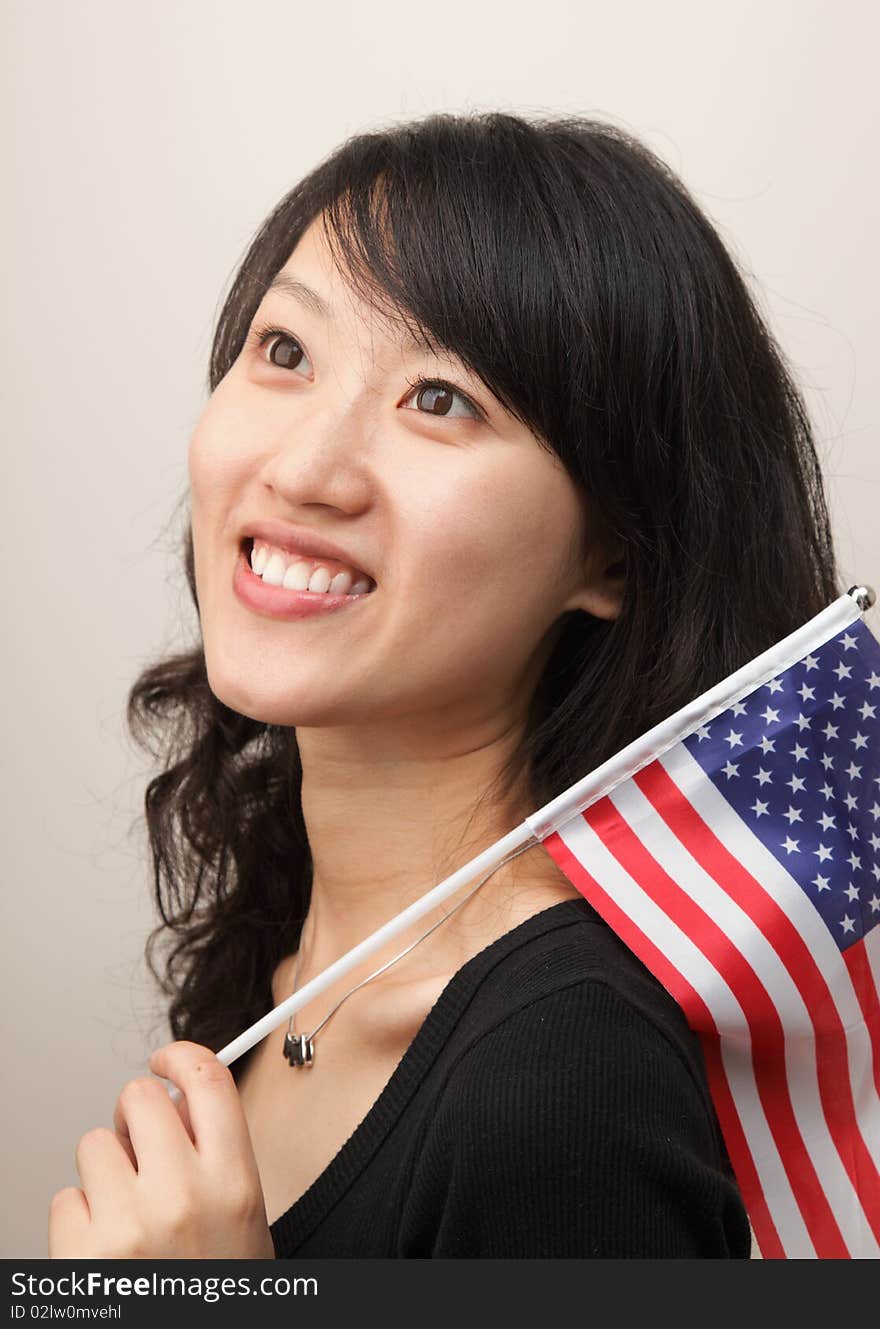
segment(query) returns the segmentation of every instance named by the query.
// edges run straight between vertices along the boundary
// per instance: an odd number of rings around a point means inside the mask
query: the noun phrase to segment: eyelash
[[[454,385],[443,380],[419,374],[411,379],[407,377],[405,380],[413,389],[424,386],[446,389],[461,398],[475,414],[476,419],[486,421],[485,413],[468,395]],[[299,339],[284,330],[273,325],[264,325],[254,328],[248,339],[257,349],[261,349],[274,337],[279,337],[300,345]],[[452,417],[460,420],[462,417]],[[278,368],[282,366],[272,366]]]

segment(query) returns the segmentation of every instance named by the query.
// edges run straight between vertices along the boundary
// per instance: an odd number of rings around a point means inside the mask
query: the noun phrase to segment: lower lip
[[[233,589],[240,601],[253,611],[268,617],[286,620],[318,616],[337,612],[370,598],[374,591],[355,596],[325,592],[315,592],[295,590],[267,584],[252,569],[244,551],[240,549],[233,576]]]

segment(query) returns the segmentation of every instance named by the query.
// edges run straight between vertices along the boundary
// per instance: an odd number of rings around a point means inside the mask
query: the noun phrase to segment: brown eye
[[[415,397],[419,406],[436,415],[444,416],[448,414],[451,408],[455,395],[450,389],[444,387],[429,386],[421,388]]]
[[[275,366],[284,369],[292,369],[297,368],[304,355],[303,349],[296,340],[284,334],[277,334],[268,344],[267,355],[268,361]]]
[[[308,357],[299,341],[278,326],[256,326],[248,335],[248,341],[259,356],[260,360],[282,370],[298,369],[303,358],[309,364]]]
[[[442,380],[433,380],[420,376],[407,380],[414,389],[406,400],[415,402],[420,413],[429,413],[442,418],[479,420],[484,418],[483,413],[467,395]],[[464,412],[454,410],[455,398],[464,405]]]

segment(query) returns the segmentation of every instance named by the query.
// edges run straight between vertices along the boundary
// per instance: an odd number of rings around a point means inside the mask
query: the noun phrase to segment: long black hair
[[[212,392],[236,360],[265,290],[309,224],[317,218],[350,285],[425,341],[456,353],[536,439],[559,457],[600,523],[623,549],[624,597],[620,615],[612,621],[569,611],[535,692],[522,742],[498,778],[505,789],[525,776],[535,810],[642,733],[816,614],[841,593],[819,460],[803,398],[733,259],[681,181],[646,145],[609,123],[578,117],[531,120],[508,113],[440,114],[350,138],[285,195],[257,230],[222,306],[210,354],[209,387]],[[261,723],[230,709],[210,691],[198,624],[193,649],[150,664],[135,681],[127,700],[130,731],[162,766],[146,789],[145,805],[160,922],[146,941],[147,965],[167,998],[170,1033],[218,1050],[273,1006],[271,979],[278,962],[296,948],[311,889],[311,858],[301,807],[301,767],[294,728]],[[191,522],[183,536],[183,564],[196,611]],[[167,943],[161,971],[154,957],[159,941]]]

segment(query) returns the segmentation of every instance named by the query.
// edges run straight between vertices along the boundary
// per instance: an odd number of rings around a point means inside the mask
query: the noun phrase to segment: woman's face
[[[490,729],[508,723],[528,702],[555,636],[553,626],[564,611],[578,607],[609,618],[616,612],[599,585],[591,585],[581,554],[589,539],[584,505],[564,467],[455,359],[437,358],[405,340],[403,324],[389,324],[357,297],[333,266],[319,223],[312,223],[281,272],[318,292],[330,311],[324,316],[279,289],[266,293],[251,327],[271,326],[286,334],[259,347],[252,336],[208,402],[191,439],[189,461],[197,594],[210,687],[232,709],[266,723],[299,726],[360,725],[406,719],[414,739],[426,730],[454,747],[464,726]],[[301,536],[325,537],[349,555],[341,560],[371,573],[376,588],[336,611],[287,620],[269,615],[241,600],[232,583],[243,539],[264,519],[289,524]],[[407,381],[420,373],[445,380],[444,389],[413,387]],[[597,550],[596,574],[605,569]]]

